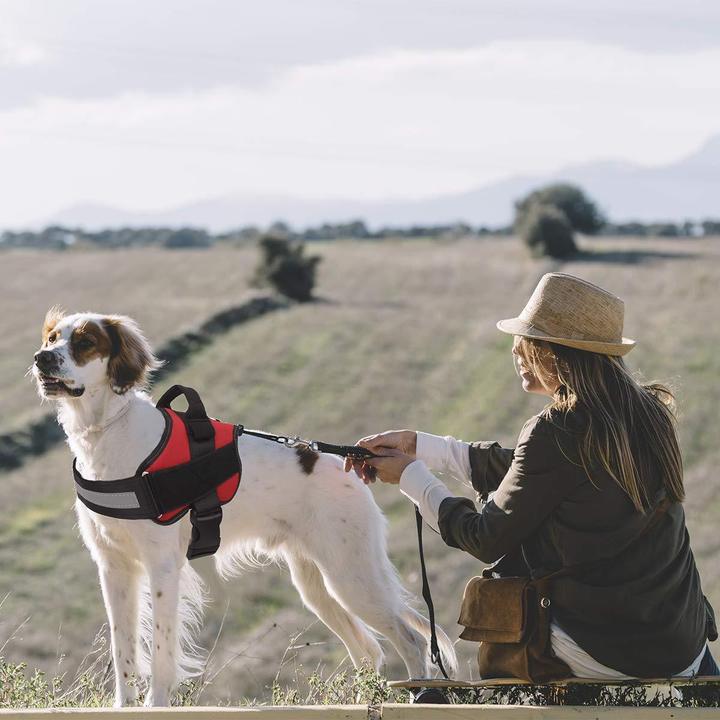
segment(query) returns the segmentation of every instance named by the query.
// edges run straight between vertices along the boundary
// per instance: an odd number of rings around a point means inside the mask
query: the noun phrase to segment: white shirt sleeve
[[[423,461],[432,470],[452,475],[460,481],[469,484],[471,477],[471,469],[469,455],[470,444],[450,436],[440,436],[417,431],[417,439],[416,458]]]
[[[438,521],[439,507],[444,499],[456,496],[446,487],[447,486],[432,473],[423,460],[418,459],[407,465],[401,476],[399,486],[402,493],[415,503],[425,521],[433,529],[439,533]]]

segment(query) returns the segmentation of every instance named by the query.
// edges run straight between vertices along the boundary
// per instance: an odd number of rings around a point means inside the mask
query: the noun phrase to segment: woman
[[[555,580],[552,605],[551,650],[578,677],[607,678],[720,675],[706,642],[717,637],[712,609],[704,596],[684,525],[682,463],[674,425],[673,396],[662,384],[641,385],[630,375],[621,357],[632,349],[635,341],[622,337],[624,305],[620,299],[593,284],[564,273],[545,274],[519,317],[497,322],[499,330],[514,335],[512,354],[524,391],[546,395],[552,402],[523,425],[515,450],[501,448],[496,442],[468,442],[407,430],[387,432],[361,439],[358,444],[382,456],[355,463],[356,472],[368,483],[377,475],[383,482],[396,484],[419,508],[426,522],[439,531],[446,544],[465,550],[488,564],[500,560],[524,565],[516,572],[538,577],[566,567],[585,563],[588,571]],[[484,503],[478,513],[470,499],[454,496],[430,469],[451,473],[471,483]],[[665,497],[669,508],[643,532]],[[593,570],[592,560],[608,558]]]

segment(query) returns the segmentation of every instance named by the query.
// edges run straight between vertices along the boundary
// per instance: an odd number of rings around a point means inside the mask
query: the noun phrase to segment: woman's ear
[[[111,343],[111,351],[108,361],[107,371],[112,389],[116,394],[123,394],[133,387],[138,387],[142,388],[146,386],[151,372],[159,368],[163,364],[154,355],[149,343],[134,320],[128,317],[115,315],[105,317],[102,322],[104,328],[107,333]]]

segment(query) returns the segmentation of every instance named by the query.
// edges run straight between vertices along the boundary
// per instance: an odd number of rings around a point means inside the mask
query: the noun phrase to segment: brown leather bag
[[[548,592],[552,575],[535,581],[527,577],[492,577],[492,570],[487,569],[481,577],[472,578],[466,585],[458,622],[465,627],[459,638],[480,642],[478,653],[479,672],[482,678],[512,677],[540,683],[573,675],[568,666],[550,653],[550,598]]]
[[[458,623],[465,627],[459,638],[479,642],[478,663],[481,678],[517,678],[537,683],[573,676],[565,662],[551,654],[550,638],[552,585],[557,577],[573,575],[581,571],[610,564],[615,558],[604,558],[598,561],[592,561],[565,568],[536,579],[519,576],[492,577],[494,571],[502,571],[502,560],[495,566],[485,569],[482,575],[471,579],[465,587]],[[669,500],[662,500],[641,532],[626,545],[626,549],[659,521],[670,505]]]

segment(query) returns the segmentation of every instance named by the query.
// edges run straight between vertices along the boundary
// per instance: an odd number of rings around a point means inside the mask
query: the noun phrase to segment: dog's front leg
[[[101,562],[98,568],[101,587],[111,633],[111,644],[115,675],[115,707],[133,704],[137,699],[138,692],[135,684],[129,684],[137,673],[138,593],[138,575],[122,564],[114,564]]]
[[[176,687],[177,671],[177,636],[180,568],[175,566],[175,562],[165,562],[150,565],[149,572],[153,622],[151,676],[149,692],[145,704],[149,706],[169,706]]]

